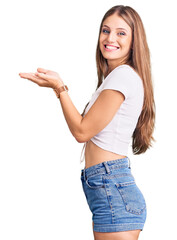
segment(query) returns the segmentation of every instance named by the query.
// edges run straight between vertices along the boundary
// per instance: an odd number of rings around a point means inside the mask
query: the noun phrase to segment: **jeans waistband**
[[[125,157],[125,158],[113,160],[107,161],[101,163],[90,167],[85,169],[81,170],[81,174],[85,179],[93,175],[111,173],[111,171],[117,169],[122,168],[126,168],[126,167],[130,168],[130,159],[127,157]]]

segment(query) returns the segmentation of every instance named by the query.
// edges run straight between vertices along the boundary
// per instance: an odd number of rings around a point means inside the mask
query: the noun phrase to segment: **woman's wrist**
[[[64,82],[60,79],[61,80],[56,83],[55,84],[53,88],[54,89],[58,89],[63,86],[64,86]]]
[[[61,92],[66,91],[68,91],[68,88],[65,84],[64,86],[64,82],[63,85],[59,85],[55,88],[53,88],[54,91],[58,99],[59,97],[60,99],[60,96]]]

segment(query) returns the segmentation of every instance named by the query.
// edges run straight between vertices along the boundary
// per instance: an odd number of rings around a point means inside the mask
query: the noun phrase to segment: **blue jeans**
[[[146,219],[146,204],[143,195],[140,190],[137,186],[129,165],[129,158],[128,157],[120,159],[104,162],[93,166],[86,169],[81,170],[81,179],[84,192],[90,209],[92,213],[92,219],[94,223],[94,232],[115,232],[133,230],[139,229],[142,230]]]

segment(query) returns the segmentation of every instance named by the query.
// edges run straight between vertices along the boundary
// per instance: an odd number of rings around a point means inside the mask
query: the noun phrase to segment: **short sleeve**
[[[134,95],[136,91],[137,83],[137,75],[133,69],[127,65],[121,65],[113,70],[105,79],[103,82],[103,85],[101,91],[102,91],[106,89],[111,89],[119,91],[126,97],[124,98],[128,98]]]

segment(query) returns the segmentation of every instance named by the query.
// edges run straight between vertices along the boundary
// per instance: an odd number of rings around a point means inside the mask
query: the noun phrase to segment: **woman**
[[[154,139],[152,135],[154,129],[155,117],[155,107],[152,82],[151,77],[150,56],[143,25],[139,16],[135,10],[130,7],[121,5],[113,7],[106,12],[101,23],[97,47],[96,56],[98,79],[97,89],[93,95],[91,100],[81,115],[73,104],[67,92],[68,88],[64,84],[58,73],[45,69],[39,68],[36,73],[20,73],[19,75],[36,83],[40,86],[53,88],[57,96],[60,100],[62,108],[66,121],[71,132],[78,142],[85,143],[85,167],[81,172],[81,178],[84,191],[89,207],[93,214],[93,230],[95,240],[125,240],[134,240],[138,239],[140,231],[143,229],[146,218],[146,204],[143,196],[136,184],[130,168],[129,161],[127,154],[129,144],[132,137],[132,147],[134,155],[143,153],[152,145],[151,143]]]

